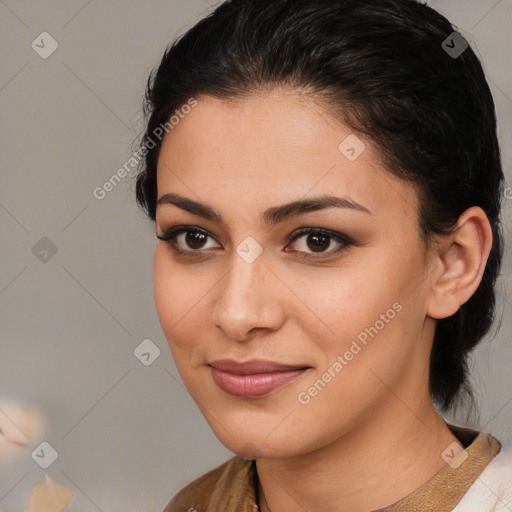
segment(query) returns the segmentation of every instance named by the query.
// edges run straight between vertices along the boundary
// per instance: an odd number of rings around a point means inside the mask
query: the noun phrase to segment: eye
[[[330,257],[344,250],[355,243],[350,238],[343,234],[319,228],[308,227],[300,230],[293,235],[292,242],[294,243],[301,238],[305,238],[302,242],[298,243],[298,251],[292,251],[295,252],[306,252],[306,254],[317,254],[320,256],[313,256],[313,258],[319,258]],[[324,251],[331,246],[333,241],[340,247],[328,251]],[[306,249],[311,249],[313,253],[308,253]],[[303,256],[302,257],[308,258],[311,256]]]
[[[355,243],[348,237],[340,233],[320,228],[306,227],[292,234],[289,238],[291,244],[302,238],[306,239],[298,245],[300,249],[286,252],[303,253],[300,257],[304,258],[315,259],[330,257],[346,249]],[[157,239],[168,243],[173,251],[178,254],[185,254],[188,256],[195,256],[195,253],[203,253],[202,249],[210,249],[205,243],[208,239],[213,239],[207,232],[200,228],[192,226],[176,226],[167,230],[161,235],[156,235]],[[326,251],[333,243],[338,244],[338,248]],[[311,249],[312,253],[306,250]]]
[[[205,242],[210,236],[207,232],[199,228],[190,226],[176,226],[167,230],[161,235],[155,235],[160,240],[169,243],[172,250],[178,254],[199,252],[201,249],[208,248],[205,244]],[[187,246],[193,250],[182,249]],[[181,241],[181,247],[178,245]]]

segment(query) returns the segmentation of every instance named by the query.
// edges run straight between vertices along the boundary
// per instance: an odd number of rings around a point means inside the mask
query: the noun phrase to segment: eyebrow
[[[374,215],[371,211],[362,205],[346,197],[326,196],[319,196],[312,198],[294,201],[279,206],[268,208],[262,215],[262,221],[264,225],[271,227],[277,224],[285,221],[294,216],[304,215],[303,214],[328,208],[347,208],[363,212]],[[157,205],[172,204],[191,213],[216,222],[224,223],[222,216],[211,207],[203,203],[173,193],[169,193],[164,195],[157,200]]]

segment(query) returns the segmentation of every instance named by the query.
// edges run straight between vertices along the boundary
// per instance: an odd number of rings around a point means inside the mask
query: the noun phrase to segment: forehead
[[[164,138],[159,156],[157,176],[159,197],[166,193],[173,192],[214,205],[217,211],[238,208],[248,212],[252,207],[260,211],[262,203],[271,206],[309,196],[326,195],[347,196],[366,207],[377,215],[417,217],[417,198],[413,186],[396,178],[384,169],[370,140],[354,133],[349,127],[334,119],[327,110],[309,96],[285,89],[257,93],[235,100],[201,96],[197,98],[197,103]]]

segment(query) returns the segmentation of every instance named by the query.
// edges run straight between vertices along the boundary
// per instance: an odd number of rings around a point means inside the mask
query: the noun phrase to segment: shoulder
[[[482,472],[474,483],[468,490],[460,502],[453,510],[453,512],[483,512],[488,511],[499,512],[503,512],[512,510],[512,446],[504,447],[489,463]]]
[[[248,464],[247,461],[235,456],[230,459],[219,466],[209,471],[191,482],[181,489],[171,500],[167,505],[163,512],[194,512],[206,510],[215,492],[219,492],[223,486],[229,486],[232,479],[238,475],[243,466]]]

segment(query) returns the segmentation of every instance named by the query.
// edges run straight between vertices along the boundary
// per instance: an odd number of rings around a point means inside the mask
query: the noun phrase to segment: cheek
[[[313,322],[317,325],[318,333],[322,337],[327,334],[331,344],[337,340],[341,341],[356,335],[362,330],[379,320],[379,315],[392,308],[393,304],[403,298],[403,283],[397,279],[391,279],[386,270],[390,272],[390,267],[385,262],[385,258],[375,255],[374,261],[364,262],[337,269],[330,269],[323,275],[317,272],[314,279],[308,278],[299,279],[302,283],[302,287],[295,291],[302,303],[302,315],[297,314],[297,318],[302,318],[309,323],[308,331],[312,331]],[[293,283],[292,275],[287,282]],[[406,281],[405,277],[401,275],[400,280]]]
[[[186,327],[189,316],[193,314],[191,308],[194,303],[194,287],[177,268],[178,267],[173,264],[165,248],[157,248],[155,253],[153,277],[153,286],[156,310],[163,331],[172,350],[175,340],[186,337]]]
[[[165,247],[157,248],[155,254],[153,276],[153,286],[156,310],[164,334],[166,338],[175,362],[178,367],[186,360],[199,361],[201,341],[206,337],[202,330],[207,324],[205,320],[207,301],[205,295],[211,287],[205,280],[204,274],[198,271],[190,272],[181,271],[172,260]]]
[[[161,249],[156,248],[153,271],[153,288],[156,308],[160,323],[164,332],[167,332],[172,327],[175,313],[175,309],[171,306],[176,303],[176,297],[173,296],[177,289],[175,280],[177,280],[169,270],[169,266],[165,264],[165,259]]]
[[[418,307],[417,298],[410,294],[416,276],[415,263],[398,260],[392,252],[385,250],[372,253],[371,257],[360,259],[356,264],[334,270],[330,269],[331,274],[323,279],[317,280],[308,287],[304,302],[308,305],[315,315],[308,313],[302,317],[306,323],[301,326],[315,338],[318,346],[327,357],[325,363],[333,364],[338,355],[342,355],[348,350],[358,351],[358,347],[351,344],[355,341],[361,348],[361,354],[357,354],[357,359],[366,363],[382,363],[396,356],[398,349],[405,356],[407,340],[414,336],[414,326],[410,323],[419,320],[415,311]],[[314,334],[313,323],[317,326],[317,335]]]

